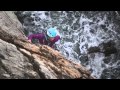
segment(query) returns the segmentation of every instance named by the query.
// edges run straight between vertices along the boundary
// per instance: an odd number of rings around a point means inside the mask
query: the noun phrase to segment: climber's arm
[[[60,41],[60,37],[58,36],[51,42],[50,47],[55,48],[54,45],[56,43]]]
[[[34,39],[38,39],[42,38],[42,34],[32,34],[28,36],[28,41],[31,42],[33,38]]]

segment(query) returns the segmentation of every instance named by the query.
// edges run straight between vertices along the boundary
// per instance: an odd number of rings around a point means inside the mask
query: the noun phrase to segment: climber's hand
[[[31,44],[31,40],[27,40],[30,42]]]

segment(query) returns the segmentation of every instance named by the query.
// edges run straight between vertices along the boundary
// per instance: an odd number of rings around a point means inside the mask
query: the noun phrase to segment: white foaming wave
[[[31,17],[35,20],[33,21],[35,25],[41,25],[42,27],[42,24],[46,23],[43,21],[46,21],[51,22],[52,18],[51,20],[50,16],[46,16],[45,13],[47,11],[34,11],[31,13]],[[42,20],[37,21],[36,22],[35,18],[40,18]],[[49,26],[48,25],[48,27],[49,27]],[[44,28],[45,28],[45,27],[44,26]]]
[[[105,16],[103,20],[100,18],[96,18],[100,21],[98,23],[94,23],[94,25],[89,25],[90,22],[92,22],[92,20],[84,17],[82,15],[80,18],[80,22],[79,22],[82,28],[83,25],[84,29],[83,27],[80,31],[81,36],[80,34],[80,44],[79,48],[81,53],[83,54],[87,54],[87,52],[88,48],[96,46],[99,46],[99,44],[105,41],[108,41],[112,39],[114,37],[110,37],[109,33],[106,32],[100,28],[100,25],[105,25],[106,18]],[[89,64],[87,66],[88,69],[92,69],[93,70],[92,75],[98,78],[99,78],[102,73],[102,72],[105,68],[106,67],[107,68],[111,66],[107,64],[106,65],[103,61],[104,57],[104,54],[100,53],[94,53],[95,56],[91,57],[91,54],[87,56],[90,56],[88,57],[89,59]],[[116,34],[116,32],[112,29],[113,25],[114,24],[109,24],[108,28],[107,26],[109,32],[110,30],[111,32],[112,33]],[[90,32],[91,28],[94,29],[95,29],[95,34],[94,34]],[[96,26],[99,28],[92,27],[90,26]],[[105,67],[102,67],[103,64]],[[105,39],[102,38],[105,37]],[[116,66],[116,64],[113,65]]]
[[[48,17],[45,15],[45,11],[33,11],[32,14],[36,14],[40,16],[39,17],[42,19],[46,19]]]
[[[86,18],[87,17],[83,14],[82,14],[79,21],[80,25],[82,25],[82,23],[87,21],[88,22],[93,22],[93,20]]]
[[[106,16],[104,16],[103,21],[101,18],[97,17],[97,20],[93,22],[95,22],[98,20],[100,21],[98,23],[94,23],[93,25],[88,24],[91,22],[92,22],[94,21],[91,19],[86,18],[83,14],[80,18],[80,21],[79,22],[81,27],[85,27],[81,29],[80,32],[81,33],[80,38],[80,48],[79,46],[81,53],[87,54],[87,49],[91,47],[97,46],[105,40],[104,38],[103,40],[103,37],[108,38],[110,39],[107,39],[107,41],[111,39],[110,36],[110,35],[100,28],[100,25],[104,25],[106,20]],[[110,31],[113,25],[111,23],[108,28]],[[95,34],[91,33],[90,30],[93,29],[95,30]],[[97,26],[99,28],[91,27],[93,26]]]
[[[93,69],[92,76],[94,76],[98,78],[99,78],[102,73],[102,72],[105,68],[102,67],[103,63],[104,64],[103,60],[104,58],[104,54],[100,53],[94,53],[95,56],[93,57],[90,55],[88,55],[89,61],[90,59],[88,66],[87,64],[87,69]]]
[[[74,44],[70,42],[65,42],[62,46],[62,51],[64,51],[64,54],[68,59],[73,61],[74,62],[79,63],[81,62],[77,59],[75,59],[74,55],[75,55],[77,56],[75,57],[78,57],[78,54],[73,51],[73,46]],[[68,54],[65,53],[66,51],[67,53]],[[73,52],[74,54],[73,56]]]

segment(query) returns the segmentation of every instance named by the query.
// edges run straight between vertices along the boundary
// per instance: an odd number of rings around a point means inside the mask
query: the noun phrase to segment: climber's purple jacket
[[[49,41],[49,42],[45,39],[45,35],[43,33],[39,33],[39,34],[32,34],[28,36],[28,40],[32,40],[32,39],[38,39],[40,44],[48,45],[53,48],[53,45],[55,44],[55,42],[57,42],[60,39],[60,36],[59,35],[56,36],[53,41]],[[49,42],[50,42],[50,43]]]

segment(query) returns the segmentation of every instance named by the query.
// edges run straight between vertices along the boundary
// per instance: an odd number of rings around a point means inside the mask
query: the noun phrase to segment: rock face
[[[37,46],[33,44],[28,42],[26,37],[22,31],[22,26],[15,15],[14,12],[8,11],[0,11],[0,78],[3,79],[93,79],[95,78],[91,76],[91,74],[86,68],[79,64],[76,64],[70,61],[65,58],[57,51],[45,45],[41,45]]]
[[[106,57],[107,56],[110,56],[108,55],[114,54],[118,52],[117,48],[115,47],[115,43],[113,41],[109,41],[105,43],[102,43],[98,46],[94,47],[90,47],[88,50],[88,53],[93,53],[97,52],[104,53]],[[100,48],[101,46],[101,50]]]

